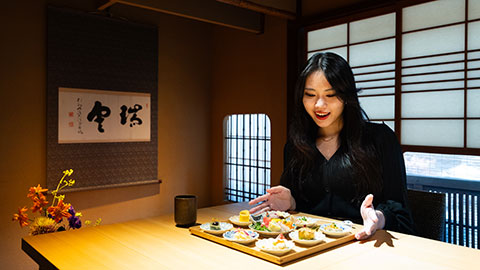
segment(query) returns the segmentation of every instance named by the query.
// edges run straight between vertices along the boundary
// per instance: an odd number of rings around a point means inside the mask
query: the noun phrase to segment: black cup
[[[197,214],[197,199],[195,195],[176,195],[175,198],[175,207],[174,216],[176,225],[180,227],[188,227],[196,224]]]

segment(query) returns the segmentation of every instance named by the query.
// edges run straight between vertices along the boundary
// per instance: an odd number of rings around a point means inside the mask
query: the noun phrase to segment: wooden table
[[[115,224],[84,228],[77,230],[25,237],[22,241],[22,249],[39,264],[41,269],[208,269],[292,269],[388,269],[480,269],[480,250],[468,248],[394,232],[380,230],[367,241],[354,241],[312,255],[281,266],[272,263],[190,234],[189,229],[175,227],[173,214]],[[245,202],[199,209],[197,223],[209,222],[213,216],[223,221],[244,209],[249,209]]]

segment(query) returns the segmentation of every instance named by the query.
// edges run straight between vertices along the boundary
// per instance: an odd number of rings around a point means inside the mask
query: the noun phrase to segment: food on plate
[[[272,218],[265,216],[262,221],[263,222],[256,222],[252,224],[251,228],[258,231],[275,232],[288,232],[295,228],[292,221],[288,219]]]
[[[340,227],[334,222],[333,222],[328,225],[323,227],[323,231],[324,230],[328,232],[343,232],[344,230],[344,229]]]
[[[266,214],[266,216],[270,218],[285,219],[289,217],[291,215],[287,212],[281,211],[267,211]]]
[[[284,254],[288,252],[294,247],[294,243],[292,241],[286,240],[283,234],[279,234],[276,238],[268,238],[257,241],[256,245],[260,250],[271,253],[276,255],[280,255]]]
[[[230,238],[234,240],[248,240],[253,239],[257,234],[257,236],[259,235],[250,230],[246,230],[238,228],[237,229],[230,231]]]
[[[219,222],[214,218],[210,224],[210,229],[213,230],[221,230],[221,227]]]
[[[312,229],[307,227],[305,227],[298,230],[298,238],[301,240],[313,240],[315,237],[315,230]]]
[[[250,214],[248,210],[242,210],[241,212],[240,210],[239,217],[239,221],[242,222],[249,222],[250,218]]]

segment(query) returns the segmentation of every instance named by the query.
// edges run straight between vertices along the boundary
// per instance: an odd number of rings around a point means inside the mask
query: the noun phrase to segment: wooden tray
[[[215,235],[205,232],[198,226],[194,226],[189,229],[192,234],[212,241],[246,253],[280,265],[318,252],[354,240],[355,233],[360,230],[362,226],[354,224],[352,232],[346,236],[334,238],[327,236],[325,240],[319,244],[312,246],[302,246],[295,243],[295,247],[291,251],[281,256],[274,255],[260,250],[255,246],[255,242],[248,245],[241,244],[224,239],[222,235]],[[259,239],[267,238],[260,235]],[[288,234],[284,235],[289,240]],[[330,220],[334,222],[339,220]],[[328,223],[327,221],[319,223]]]

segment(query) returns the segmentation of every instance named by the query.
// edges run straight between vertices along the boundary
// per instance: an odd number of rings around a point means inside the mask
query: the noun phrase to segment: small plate
[[[246,227],[252,223],[250,220],[247,222],[243,222],[239,221],[239,216],[237,215],[233,216],[232,215],[229,219],[229,221],[238,226],[245,227]]]
[[[248,227],[255,232],[256,232],[263,236],[267,236],[272,237],[277,236],[282,233],[285,234],[286,234],[292,231],[293,229],[288,230],[290,231],[281,231],[275,232],[267,231],[257,230],[253,228],[254,226],[254,224],[250,224]]]
[[[324,240],[326,236],[321,232],[315,232],[314,235],[314,239],[310,240],[299,239],[298,236],[298,231],[293,231],[288,234],[289,237],[296,243],[307,246],[312,246],[318,244]]]
[[[296,220],[295,224],[297,228],[305,226],[309,227],[313,227],[319,219],[309,217],[305,216],[294,216],[295,220]]]
[[[324,224],[320,226],[319,230],[325,234],[329,236],[338,237],[340,237],[348,234],[351,233],[352,229],[352,227],[346,225],[342,222],[333,222],[325,224]],[[329,228],[334,224],[339,228],[335,230],[336,229]]]
[[[220,230],[214,230],[210,229],[210,223],[205,223],[200,226],[201,229],[208,233],[215,234],[222,234],[227,231],[233,228],[233,226],[231,223],[223,222],[219,222],[220,228]]]
[[[258,233],[251,230],[247,230],[239,229],[240,230],[235,229],[237,230],[231,230],[224,233],[223,232],[223,237],[227,240],[247,245],[253,242],[257,239],[258,239],[259,235]],[[239,239],[235,238],[235,234],[241,231],[244,232],[246,235],[246,239]]]
[[[289,252],[296,245],[292,242],[294,241],[287,240],[283,240],[285,243],[285,248],[283,249],[274,249],[273,247],[273,243],[278,240],[277,239],[271,238],[265,238],[267,239],[262,239],[257,241],[256,243],[256,247],[260,249],[262,251],[270,253],[274,255],[280,256],[285,254]]]

